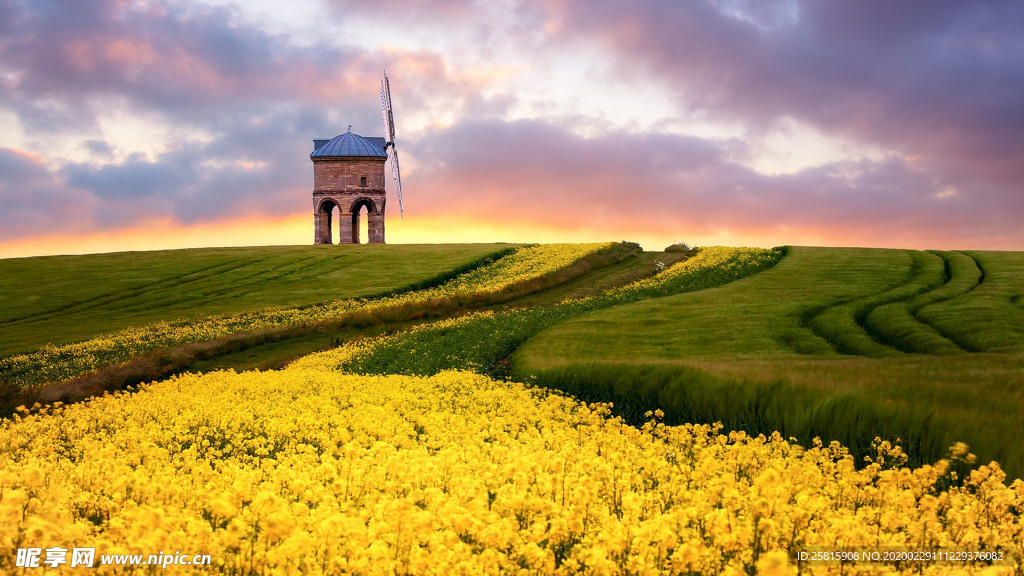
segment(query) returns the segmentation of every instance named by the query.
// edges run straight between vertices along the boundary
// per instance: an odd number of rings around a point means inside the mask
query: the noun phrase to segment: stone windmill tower
[[[385,243],[385,206],[386,200],[384,164],[389,157],[400,208],[404,212],[399,166],[395,142],[395,134],[388,78],[385,74],[380,87],[381,103],[387,137],[365,137],[351,133],[351,125],[347,132],[332,139],[314,139],[314,150],[310,156],[314,169],[313,203],[314,207],[314,244],[332,244],[332,215],[335,208],[339,209],[339,244],[359,243],[360,212],[365,206],[368,220],[368,243]]]
[[[320,139],[314,140],[314,150],[310,157],[313,163],[314,175],[313,201],[314,209],[314,244],[332,244],[332,214],[335,207],[339,209],[339,244],[359,243],[360,212],[365,206],[368,220],[368,243],[385,243],[384,211],[386,199],[385,184],[386,140],[382,137],[366,138],[353,133],[349,131],[330,140]]]

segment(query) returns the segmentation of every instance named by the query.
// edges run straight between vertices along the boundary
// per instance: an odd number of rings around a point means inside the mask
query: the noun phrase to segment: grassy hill
[[[572,388],[592,387],[591,394],[642,411],[652,405],[664,407],[674,421],[722,420],[729,426],[763,432],[774,430],[803,438],[818,435],[840,439],[853,448],[866,450],[875,435],[904,439],[925,459],[940,457],[951,443],[964,439],[984,457],[996,459],[1019,474],[1024,472],[1024,452],[1006,438],[1024,435],[1024,310],[1020,305],[1024,287],[1024,253],[923,251],[796,247],[773,269],[717,288],[601,310],[552,327],[526,342],[512,358],[514,376]]]
[[[49,343],[56,344],[71,342],[135,325],[190,316],[237,313],[272,306],[299,306],[339,299],[368,296],[417,284],[464,266],[511,246],[495,244],[427,245],[278,246],[237,248],[214,248],[7,259],[0,259],[0,356],[32,350]]]
[[[554,328],[521,351],[521,359],[538,369],[560,363],[582,361],[638,361],[794,358],[847,355],[881,358],[910,353],[941,355],[974,352],[1024,352],[1024,309],[1019,305],[1024,292],[1024,253],[964,252],[935,253],[898,250],[796,247],[772,270],[710,291],[650,300],[597,313]]]

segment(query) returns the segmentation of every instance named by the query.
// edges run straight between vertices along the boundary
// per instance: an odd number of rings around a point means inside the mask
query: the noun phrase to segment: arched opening
[[[374,207],[371,200],[363,198],[352,205],[352,232],[353,242],[358,243],[370,243],[370,235],[369,231],[374,217]]]
[[[316,242],[322,244],[329,244],[336,243],[340,240],[339,233],[340,226],[335,223],[340,224],[339,209],[338,205],[334,202],[330,200],[325,200],[320,205],[318,211]]]
[[[330,209],[329,219],[338,223],[330,231],[329,238],[330,236],[331,243],[336,244],[342,243],[341,235],[342,233],[342,224],[340,207],[332,203],[332,207]]]

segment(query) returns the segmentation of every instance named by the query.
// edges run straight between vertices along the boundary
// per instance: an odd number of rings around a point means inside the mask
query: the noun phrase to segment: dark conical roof
[[[348,131],[328,141],[314,150],[310,157],[315,158],[338,157],[368,157],[387,158],[387,154],[380,144]],[[381,141],[381,137],[371,139]]]

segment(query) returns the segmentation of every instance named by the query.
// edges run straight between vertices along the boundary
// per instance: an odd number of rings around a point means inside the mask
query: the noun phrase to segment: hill
[[[488,244],[429,245],[284,246],[199,249],[0,259],[0,356],[33,350],[47,344],[62,344],[137,325],[180,318],[236,313],[273,306],[300,306],[340,299],[364,297],[409,287],[470,266],[482,258],[508,249],[510,245]]]
[[[563,387],[594,387],[593,396],[642,409],[649,405],[661,406],[674,422],[721,420],[728,426],[755,432],[776,430],[808,441],[813,435],[838,439],[857,453],[866,453],[873,437],[900,438],[921,461],[937,460],[954,441],[967,441],[982,457],[996,459],[1016,474],[1024,473],[1024,451],[1006,438],[1024,435],[1024,254],[1001,252],[926,252],[895,250],[796,247],[771,270],[720,287],[601,310],[554,326],[525,343],[513,357],[513,375]]]

